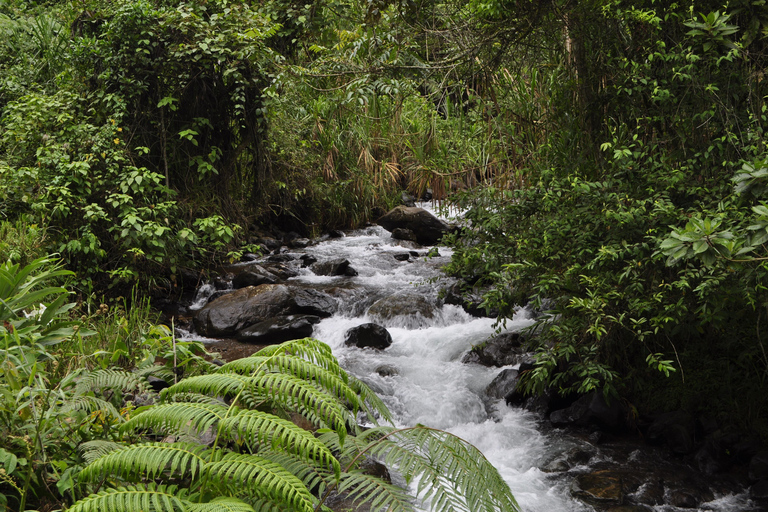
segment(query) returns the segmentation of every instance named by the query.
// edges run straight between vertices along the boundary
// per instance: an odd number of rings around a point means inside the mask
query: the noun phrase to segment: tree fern
[[[301,480],[280,465],[256,455],[227,453],[221,461],[211,464],[206,470],[220,481],[230,481],[239,486],[248,486],[257,489],[274,500],[282,502],[286,505],[285,509],[300,512],[313,512],[316,499],[308,490]]]
[[[152,392],[152,388],[144,377],[138,374],[116,369],[101,369],[89,373],[77,383],[76,393],[81,394],[88,390],[99,389],[106,389],[126,391],[131,390],[138,390],[144,392]]]
[[[140,408],[133,417],[120,427],[125,432],[140,429],[148,429],[156,433],[176,434],[197,433],[206,431],[226,416],[228,410],[226,406],[216,404],[193,402],[176,402]]]
[[[505,483],[481,453],[454,435],[420,426],[404,429],[378,427],[364,431],[356,425],[355,411],[360,410],[380,418],[390,418],[384,403],[363,383],[342,371],[327,345],[308,338],[266,348],[250,358],[224,365],[213,373],[187,378],[163,391],[156,405],[140,408],[121,427],[121,433],[180,436],[185,442],[165,443],[149,442],[139,443],[116,450],[112,445],[89,445],[82,450],[93,455],[79,477],[83,483],[102,481],[106,475],[108,484],[117,485],[116,479],[184,483],[180,488],[145,485],[109,489],[82,500],[72,508],[77,512],[133,510],[169,512],[178,510],[236,512],[251,510],[262,512],[305,512],[327,510],[323,503],[329,495],[339,492],[360,504],[369,503],[374,510],[412,511],[417,501],[408,491],[364,471],[363,462],[370,457],[381,460],[404,476],[419,498],[436,511],[506,512],[519,510]],[[314,434],[279,416],[283,413],[299,413],[319,429]],[[213,448],[203,446],[200,434],[209,430],[217,433]],[[90,382],[110,382],[107,374]]]
[[[329,449],[309,432],[290,422],[268,413],[257,411],[241,411],[221,421],[221,426],[231,440],[243,440],[267,445],[273,450],[284,450],[295,454],[304,457],[307,462],[317,462],[333,468],[334,473],[338,476],[340,472],[340,465]]]
[[[81,443],[79,447],[78,447],[83,457],[88,464],[92,463],[97,459],[113,451],[124,448],[124,445],[111,441],[98,439],[100,440],[94,440]]]
[[[80,478],[86,481],[95,481],[109,475],[118,476],[128,481],[145,480],[153,480],[162,475],[167,478],[172,477],[195,479],[203,470],[205,466],[209,461],[212,450],[202,445],[191,443],[142,443],[123,447],[118,450],[111,451],[92,463],[80,473]]]

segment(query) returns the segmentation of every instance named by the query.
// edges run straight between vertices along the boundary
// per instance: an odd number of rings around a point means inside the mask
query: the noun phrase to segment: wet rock
[[[345,333],[345,345],[351,346],[355,346],[359,348],[364,348],[368,347],[376,349],[382,350],[388,347],[392,344],[392,339],[390,333],[383,327],[374,323],[366,323],[350,329]]]
[[[414,197],[404,190],[401,194],[401,201],[404,206],[410,207],[414,207],[416,206],[415,201],[415,197]]]
[[[425,323],[424,319],[431,319],[435,316],[436,310],[436,305],[423,296],[415,293],[406,292],[402,292],[377,300],[368,310],[368,315],[376,321],[388,325],[395,325],[416,328],[421,326]]]
[[[399,370],[395,366],[386,364],[378,367],[375,370],[380,376],[385,377],[394,376],[399,374]]]
[[[489,339],[483,343],[472,348],[461,360],[464,363],[474,363],[489,367],[494,366],[499,367],[517,364],[522,356],[524,339],[522,335],[517,332],[500,334]]]
[[[393,258],[398,261],[407,261],[411,258],[409,253],[399,253],[393,255]]]
[[[332,260],[316,263],[311,266],[311,270],[317,275],[324,276],[354,276],[358,275],[357,271],[350,267],[350,262],[346,259],[341,258]]]
[[[415,234],[417,242],[423,245],[435,245],[450,228],[448,224],[439,219],[426,210],[416,207],[398,206],[378,219],[378,224],[388,231],[392,232],[396,228],[410,229]]]
[[[235,290],[233,289],[225,289],[221,290],[218,290],[211,294],[208,299],[208,303],[209,303],[223,296],[233,292]]]
[[[287,253],[282,253],[278,254],[270,255],[267,259],[267,261],[272,262],[287,262],[292,261],[296,258],[292,255]]]
[[[632,495],[632,500],[640,504],[651,506],[656,506],[664,503],[665,490],[662,479],[653,478],[642,483]]]
[[[621,505],[624,497],[621,477],[610,470],[598,470],[590,473],[578,475],[574,480],[571,489],[571,493],[574,497],[586,502],[594,506]]]
[[[411,257],[418,258],[420,256],[418,252],[413,250],[412,249],[409,253]]]
[[[497,308],[487,309],[479,305],[483,303],[482,290],[462,290],[462,283],[456,283],[444,290],[445,296],[443,301],[447,304],[456,305],[462,307],[466,312],[472,316],[480,318],[487,317],[495,318],[500,313]]]
[[[751,481],[768,480],[768,452],[762,451],[752,457],[749,464],[749,477]]]
[[[580,426],[596,426],[614,431],[623,425],[624,412],[617,398],[607,402],[602,392],[592,392],[581,397],[568,407],[551,413],[550,420],[553,426],[562,426],[573,424]]]
[[[310,266],[318,261],[316,257],[313,256],[308,254],[305,254],[299,257],[302,262],[302,267],[305,268]]]
[[[150,385],[154,391],[159,392],[164,389],[170,387],[170,384],[163,379],[155,376],[147,376],[147,381]]]
[[[297,238],[292,240],[288,243],[289,247],[294,248],[305,248],[310,245],[311,241],[309,239],[305,238]]]
[[[193,319],[196,330],[199,334],[209,337],[230,336],[244,328],[272,317],[288,314],[294,306],[293,296],[286,285],[265,284],[256,287],[252,286],[241,288],[216,299],[196,312]]]
[[[697,508],[700,502],[699,498],[692,493],[686,490],[677,489],[670,491],[669,503],[675,507],[684,508]]]
[[[252,253],[244,253],[240,258],[241,263],[242,262],[250,262],[258,260],[260,257],[259,255]]]
[[[280,248],[282,244],[281,242],[273,238],[267,237],[262,237],[254,239],[254,243],[271,251],[275,250]]]
[[[329,238],[342,238],[346,236],[343,231],[337,230],[332,230],[327,233]]]
[[[759,480],[752,485],[749,490],[750,497],[754,499],[764,500],[768,500],[768,480]]]
[[[279,279],[275,275],[259,265],[252,265],[237,274],[232,281],[233,288],[237,289],[244,288],[248,286],[258,286],[264,284],[273,284],[277,283]]]
[[[693,450],[694,446],[695,425],[693,417],[689,414],[683,411],[672,411],[674,412],[664,413],[657,415],[647,430],[646,436],[649,441],[659,443],[663,442],[667,444],[672,451],[679,454],[685,454],[689,453]]]
[[[654,510],[648,506],[642,505],[620,505],[622,506],[610,507],[605,512],[651,512]]]
[[[293,277],[297,276],[299,272],[294,268],[283,263],[273,263],[268,266],[267,270],[277,277],[281,280],[286,280]]]
[[[338,305],[337,301],[327,293],[310,288],[298,289],[293,292],[293,298],[295,305],[295,312],[300,313],[314,315],[325,318],[331,316],[337,311]]]
[[[299,339],[311,336],[314,328],[313,325],[320,321],[320,317],[311,315],[291,315],[287,316],[280,316],[268,319],[238,331],[237,336],[238,341],[263,345],[275,344],[295,339]]]
[[[505,369],[497,375],[494,379],[486,388],[485,393],[490,398],[500,399],[503,398],[513,391],[517,384],[518,378],[518,371],[513,369]]]
[[[393,239],[417,242],[417,236],[412,230],[404,228],[394,228],[391,235]]]

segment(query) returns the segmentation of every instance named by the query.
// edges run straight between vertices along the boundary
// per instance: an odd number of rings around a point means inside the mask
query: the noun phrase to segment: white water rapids
[[[346,258],[359,275],[355,277],[319,277],[307,269],[302,269],[300,275],[291,279],[323,288],[338,287],[337,297],[343,297],[339,312],[316,325],[312,336],[330,345],[344,368],[371,386],[389,407],[399,427],[421,424],[449,431],[476,446],[498,470],[510,487],[524,512],[566,512],[593,511],[591,507],[571,497],[570,488],[573,471],[586,470],[585,466],[572,468],[568,473],[547,473],[540,469],[548,462],[560,458],[569,450],[578,449],[584,442],[556,430],[547,432],[539,427],[540,418],[524,409],[508,407],[503,400],[488,400],[483,390],[503,369],[461,363],[463,354],[496,333],[493,319],[471,317],[458,306],[444,305],[430,319],[419,315],[387,321],[374,320],[386,327],[392,336],[393,345],[382,351],[344,346],[344,336],[348,329],[373,320],[365,314],[374,299],[412,292],[436,301],[439,290],[450,282],[439,270],[450,260],[451,250],[439,247],[440,257],[426,258],[426,249],[418,248],[419,257],[411,257],[409,261],[397,261],[393,256],[414,250],[408,243],[392,239],[388,232],[379,227],[371,227],[338,239],[330,239],[292,253],[307,253],[322,261]],[[703,505],[699,510],[721,511],[752,510],[745,495],[725,495]],[[516,331],[534,323],[525,309],[505,325],[506,331]],[[658,512],[684,510],[662,504],[652,509]]]

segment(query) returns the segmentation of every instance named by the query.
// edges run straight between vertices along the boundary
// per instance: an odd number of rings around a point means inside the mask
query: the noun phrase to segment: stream
[[[439,246],[439,256],[426,258],[427,249],[406,241],[395,240],[381,227],[373,226],[299,249],[287,249],[299,274],[286,281],[325,291],[331,290],[339,302],[339,311],[315,324],[312,336],[328,344],[345,369],[363,380],[384,400],[396,419],[398,426],[421,424],[450,431],[479,448],[506,480],[524,512],[542,512],[611,510],[609,505],[589,504],[572,496],[572,487],[579,476],[613,464],[643,472],[665,467],[667,472],[655,480],[660,498],[644,501],[638,497],[650,484],[642,481],[634,492],[634,503],[649,503],[635,508],[618,508],[612,510],[669,512],[688,510],[727,511],[741,512],[761,510],[737,484],[716,482],[687,475],[692,471],[685,463],[643,443],[594,443],[585,435],[551,427],[539,415],[486,396],[485,389],[503,369],[462,363],[461,359],[470,349],[496,333],[494,319],[472,317],[460,307],[440,303],[439,291],[452,282],[439,271],[450,260],[451,250]],[[367,322],[375,322],[387,328],[394,342],[385,351],[344,346],[346,330]],[[385,318],[368,315],[368,309],[376,300],[393,295],[407,303],[417,294],[433,307]],[[684,473],[691,487],[709,486],[709,498],[692,508],[676,506],[665,483]],[[320,276],[301,266],[298,257],[309,253],[319,261],[346,258],[358,276]],[[521,309],[505,326],[504,331],[519,331],[535,322],[527,309]],[[202,307],[211,291],[210,287],[198,291],[197,301],[190,309]],[[215,341],[209,340],[212,350],[217,350]]]

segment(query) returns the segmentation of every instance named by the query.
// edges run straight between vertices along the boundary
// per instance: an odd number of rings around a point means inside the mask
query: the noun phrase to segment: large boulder
[[[262,267],[254,264],[249,266],[240,272],[233,278],[232,283],[233,288],[237,289],[244,288],[248,286],[259,286],[263,284],[274,284],[278,282],[278,277],[269,271]]]
[[[679,410],[657,415],[647,429],[646,437],[650,443],[666,443],[673,452],[679,454],[687,454],[693,451],[695,444],[695,422],[693,416],[686,412]]]
[[[355,346],[359,348],[364,348],[368,347],[376,349],[382,350],[388,347],[392,344],[392,339],[390,333],[383,327],[374,323],[367,323],[349,329],[345,334],[345,345],[351,346]]]
[[[327,293],[310,288],[295,290],[293,295],[296,308],[296,312],[311,315],[315,315],[321,317],[330,317],[336,312],[338,305],[337,301]]]
[[[315,263],[310,268],[316,275],[325,276],[349,276],[351,277],[359,275],[354,268],[350,267],[350,262],[342,258]]]
[[[426,210],[421,208],[401,205],[393,209],[378,219],[377,223],[388,231],[392,232],[397,228],[401,228],[410,230],[415,234],[417,242],[423,245],[434,245],[451,229],[449,225],[436,217]]]
[[[320,317],[311,315],[289,315],[287,316],[280,316],[268,319],[238,331],[236,338],[240,341],[257,344],[275,344],[295,339],[299,339],[311,336],[315,324],[320,321]]]
[[[368,310],[368,316],[375,321],[390,326],[413,328],[423,327],[427,319],[433,319],[436,313],[436,305],[423,296],[415,293],[404,292],[385,297],[375,302]]]
[[[224,337],[231,336],[246,327],[273,317],[291,313],[295,308],[295,301],[289,288],[284,285],[265,284],[255,287],[251,286],[240,289],[218,298],[196,312],[193,320],[196,329],[199,334],[210,337]]]
[[[523,345],[525,340],[519,332],[514,332],[510,333],[504,333],[490,338],[483,343],[472,348],[462,359],[462,363],[474,363],[489,367],[499,367],[513,365],[519,363],[524,354]]]
[[[566,408],[554,411],[550,415],[550,420],[553,426],[559,426],[573,424],[581,426],[588,426],[592,425],[613,430],[620,428],[623,424],[624,412],[620,403],[616,398],[607,402],[602,392],[592,392],[577,399],[573,404]]]
[[[501,371],[487,387],[485,391],[487,396],[494,399],[501,399],[503,398],[515,390],[518,382],[518,371],[513,369],[506,369]]]

